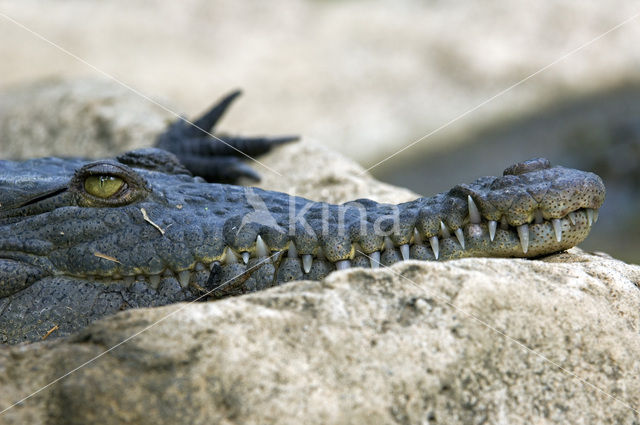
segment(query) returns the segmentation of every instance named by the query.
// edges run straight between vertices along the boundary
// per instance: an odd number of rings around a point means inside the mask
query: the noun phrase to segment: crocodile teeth
[[[506,216],[502,216],[500,222],[500,228],[503,230],[508,230],[509,228],[508,220],[507,220]]]
[[[435,259],[437,260],[439,256],[439,241],[437,236],[432,236],[434,237],[430,237],[429,240],[431,247],[434,253]]]
[[[599,215],[599,210],[595,209],[594,212],[593,218],[593,222],[596,223],[598,221]]]
[[[259,257],[265,257],[269,255],[269,250],[266,244],[263,240],[259,234],[256,239],[256,256]]]
[[[459,228],[455,230],[455,234],[463,250],[465,249],[465,243],[464,234],[462,228]]]
[[[149,278],[150,285],[153,289],[157,289],[159,286],[161,276],[158,274],[154,274],[156,275],[150,275]]]
[[[404,244],[399,246],[400,250],[403,260],[405,260],[405,261],[410,259],[410,248],[408,244]]]
[[[552,222],[553,227],[557,242],[561,242],[562,238],[562,228],[561,223],[559,219],[553,219]]]
[[[383,245],[385,250],[390,250],[395,249],[395,247],[393,243],[389,237],[387,236],[384,237]]]
[[[446,226],[442,221],[440,221],[440,225],[441,233],[443,238],[447,238],[450,237],[450,233],[448,228]]]
[[[313,258],[312,255],[308,254],[304,254],[303,253],[302,258],[303,269],[305,273],[309,273],[310,270],[313,262]]]
[[[475,203],[470,195],[468,195],[468,203],[469,219],[472,224],[480,224],[481,222],[481,216],[479,211]]]
[[[422,236],[421,236],[419,231],[415,228],[414,229],[414,243],[417,244],[421,244],[423,243]]]
[[[288,257],[291,258],[297,258],[298,256],[297,249],[294,242],[292,240],[290,244],[289,243],[288,253]]]
[[[574,212],[570,212],[568,215],[569,221],[570,219],[571,224],[575,226],[576,222],[576,217]]]
[[[369,255],[370,265],[371,268],[374,269],[378,268],[380,264],[380,259],[381,255],[379,251],[375,251]]]
[[[488,226],[490,238],[491,241],[494,241],[495,236],[497,227],[497,221],[491,220],[488,222]]]
[[[586,211],[588,226],[591,226],[593,222],[594,218],[594,210],[589,208],[587,208]]]
[[[336,265],[336,269],[339,270],[345,270],[350,268],[351,266],[351,261],[349,260],[340,260],[335,263]]]
[[[185,288],[189,285],[190,277],[190,272],[189,270],[185,270],[178,273],[178,280],[180,284],[183,288]]]
[[[244,264],[247,264],[249,260],[250,256],[250,253],[248,252],[244,252],[241,254]]]
[[[227,264],[236,264],[238,259],[235,252],[231,249],[227,247],[226,252],[224,258],[224,263]]]
[[[522,224],[524,225],[517,226],[517,230],[521,245],[523,252],[526,254],[528,250],[529,238],[529,229],[527,224]]]

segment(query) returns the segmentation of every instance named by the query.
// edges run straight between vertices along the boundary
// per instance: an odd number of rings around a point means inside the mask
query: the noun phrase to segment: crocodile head
[[[207,183],[188,174],[171,154],[154,148],[127,153],[114,160],[93,161],[52,158],[0,162],[0,337],[9,342],[38,338],[56,324],[63,334],[81,328],[97,318],[124,308],[157,305],[198,298],[202,294],[221,296],[266,288],[287,280],[321,278],[334,270],[352,266],[375,267],[406,259],[439,260],[472,256],[531,257],[564,250],[585,239],[604,199],[604,186],[598,175],[559,167],[551,168],[547,160],[527,161],[508,168],[502,177],[486,177],[435,196],[397,205],[381,204],[362,199],[337,206],[259,189]]]

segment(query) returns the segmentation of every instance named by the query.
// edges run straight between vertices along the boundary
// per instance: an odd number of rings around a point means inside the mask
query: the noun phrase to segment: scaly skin
[[[37,340],[56,324],[60,328],[56,335],[66,335],[105,315],[130,307],[152,306],[193,299],[208,292],[218,297],[263,289],[292,279],[320,279],[337,268],[377,266],[376,258],[385,266],[408,256],[412,259],[435,260],[437,250],[439,260],[476,256],[495,257],[533,257],[568,249],[585,239],[606,193],[602,181],[596,174],[558,167],[549,168],[548,161],[540,159],[518,164],[507,169],[503,177],[484,177],[470,184],[456,186],[448,192],[394,206],[364,199],[341,205],[331,205],[260,189],[208,183],[188,174],[173,155],[155,148],[128,153],[113,160],[91,162],[50,158],[21,161],[0,161],[0,337],[4,343]],[[88,193],[87,180],[97,176],[118,177],[124,184],[112,196],[100,197]]]

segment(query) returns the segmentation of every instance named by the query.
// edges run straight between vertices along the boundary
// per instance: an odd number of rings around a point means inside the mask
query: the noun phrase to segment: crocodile
[[[408,259],[438,261],[468,257],[537,257],[568,249],[586,239],[606,195],[602,179],[592,173],[552,165],[540,157],[510,166],[498,177],[481,177],[472,183],[458,185],[447,192],[395,205],[362,199],[335,205],[257,188],[211,181],[236,181],[238,177],[260,177],[236,156],[243,153],[259,154],[296,137],[211,140],[204,128],[213,128],[237,93],[232,93],[192,125],[176,122],[158,138],[156,147],[130,151],[110,159],[48,158],[0,161],[0,342],[7,344],[40,340],[44,335],[61,336],[80,330],[98,318],[129,308],[158,306],[176,302],[218,298],[261,290],[295,279],[319,280],[334,271],[354,267],[377,268]]]

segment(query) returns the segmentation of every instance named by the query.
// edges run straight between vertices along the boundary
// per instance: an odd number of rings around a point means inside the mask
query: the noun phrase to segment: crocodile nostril
[[[551,168],[550,161],[544,158],[536,158],[530,160],[524,161],[513,165],[504,170],[503,175],[519,175],[538,170],[547,169]]]

